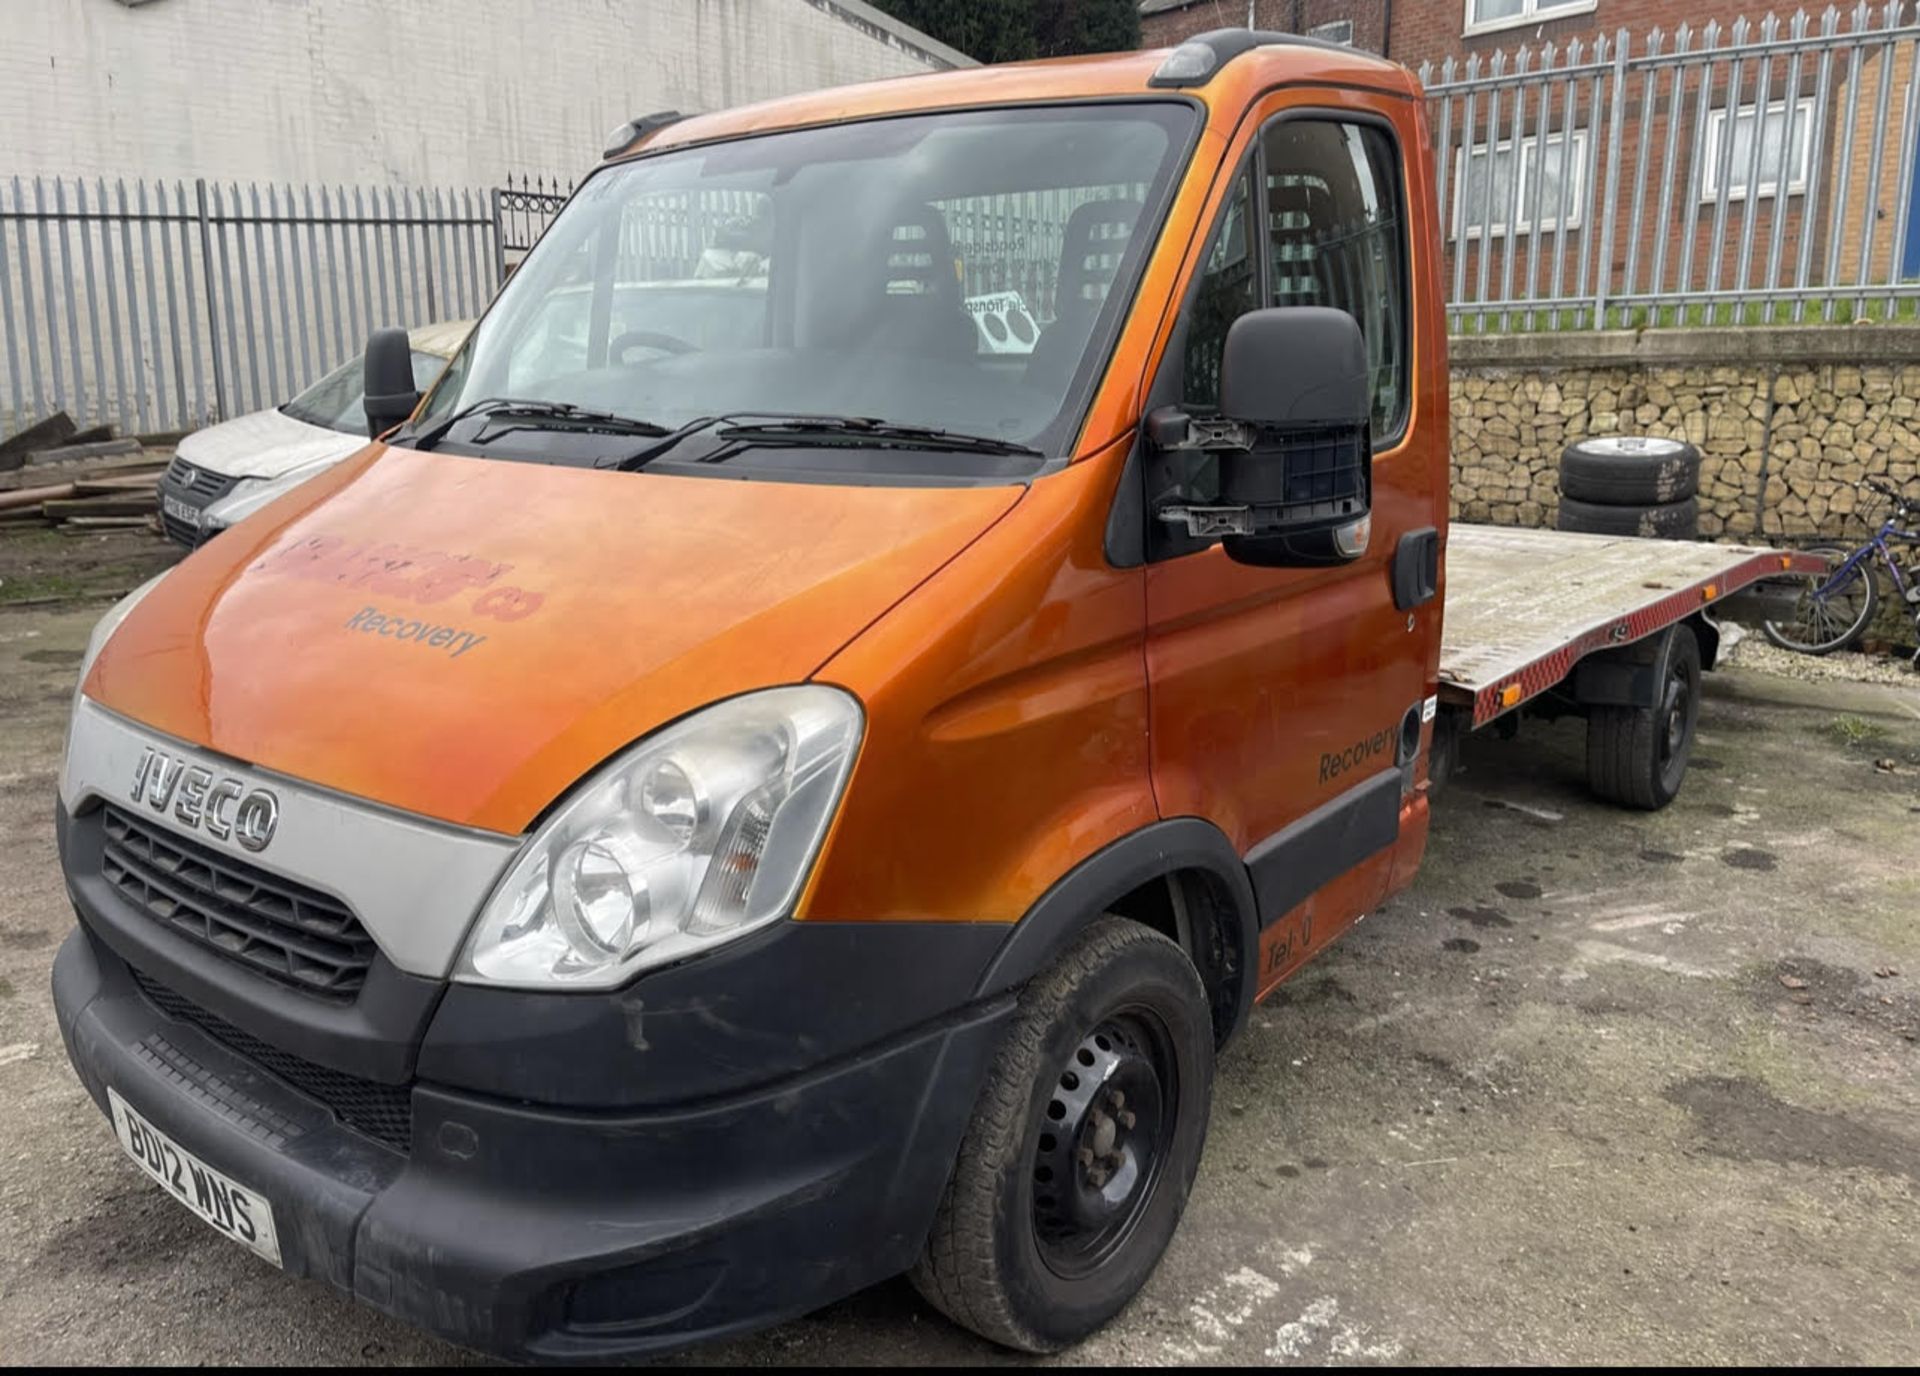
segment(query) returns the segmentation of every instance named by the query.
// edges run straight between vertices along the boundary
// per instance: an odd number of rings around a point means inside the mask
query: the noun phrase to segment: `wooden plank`
[[[0,443],[0,470],[18,467],[27,454],[37,450],[62,444],[75,433],[75,424],[63,410],[38,421]]]
[[[129,438],[122,438],[83,444],[76,444],[55,448],[40,449],[28,455],[28,465],[39,465],[63,462],[68,460],[138,452],[142,449],[139,441]]]
[[[113,456],[105,458],[78,460],[58,465],[39,465],[9,473],[0,473],[0,493],[62,481],[77,480],[105,475],[124,475],[140,473],[158,474],[164,471],[165,462],[149,454],[139,456]]]
[[[81,497],[43,501],[41,508],[42,514],[51,519],[65,519],[94,516],[144,516],[154,509],[155,502],[152,496],[127,496]]]
[[[72,497],[75,485],[68,483],[26,489],[0,494],[0,511],[6,511],[38,507],[46,501]]]
[[[82,534],[97,530],[143,528],[147,526],[147,518],[138,516],[71,517],[61,522],[59,528],[64,533]]]
[[[151,492],[156,489],[163,475],[162,469],[147,473],[138,473],[121,476],[111,476],[74,480],[76,497],[112,495],[130,492]]]

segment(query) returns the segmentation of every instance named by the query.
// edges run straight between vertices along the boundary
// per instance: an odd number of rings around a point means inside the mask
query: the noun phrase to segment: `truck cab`
[[[1092,1333],[1140,1290],[1174,1233],[1203,1155],[1215,1060],[1261,997],[1413,875],[1425,843],[1441,632],[1450,417],[1430,148],[1418,86],[1404,69],[1341,47],[1235,29],[1167,51],[920,76],[624,129],[424,398],[370,346],[367,403],[381,438],[202,548],[104,617],[83,666],[61,783],[58,836],[77,924],[56,961],[53,992],[73,1065],[130,1155],[185,1206],[262,1257],[464,1345],[518,1358],[596,1360],[662,1351],[801,1313],[903,1271],[950,1318],[1012,1348],[1052,1352]],[[1030,349],[996,348],[977,303],[1013,299],[1039,332]]]

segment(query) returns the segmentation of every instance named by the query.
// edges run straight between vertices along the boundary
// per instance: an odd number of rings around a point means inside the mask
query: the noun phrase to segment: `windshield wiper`
[[[870,417],[838,416],[799,416],[771,421],[731,425],[715,432],[718,439],[745,442],[771,442],[800,445],[871,445],[1042,457],[1042,452],[1026,445],[991,437],[936,428],[900,424]]]
[[[698,462],[718,462],[746,447],[757,445],[804,447],[884,447],[1045,457],[1041,451],[1009,441],[947,430],[894,423],[877,418],[824,414],[768,412],[736,412],[698,418],[661,437],[660,441],[609,466],[626,471],[642,469],[694,434],[713,429],[720,444]]]
[[[515,428],[538,428],[551,425],[567,428],[596,429],[620,434],[660,437],[670,434],[668,428],[655,423],[556,401],[497,397],[480,400],[462,408],[413,439],[411,448],[430,449],[443,439],[458,422],[478,416],[521,422]]]

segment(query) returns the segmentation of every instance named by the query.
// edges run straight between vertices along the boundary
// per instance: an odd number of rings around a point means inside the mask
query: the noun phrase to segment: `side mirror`
[[[369,437],[377,437],[408,419],[421,401],[414,383],[409,338],[405,329],[390,327],[375,330],[369,338],[364,357],[364,404]]]
[[[1227,332],[1221,365],[1219,417],[1190,417],[1160,409],[1148,417],[1148,437],[1163,447],[1209,450],[1218,454],[1219,488],[1216,506],[1163,510],[1162,518],[1185,522],[1192,535],[1221,535],[1226,555],[1239,562],[1263,566],[1313,566],[1348,562],[1365,552],[1371,523],[1370,379],[1364,340],[1357,322],[1347,312],[1323,307],[1262,308],[1237,317]]]

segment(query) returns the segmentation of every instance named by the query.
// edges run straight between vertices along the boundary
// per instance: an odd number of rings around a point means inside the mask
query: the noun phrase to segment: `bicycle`
[[[1872,537],[1858,548],[1827,544],[1809,546],[1804,552],[1830,560],[1826,575],[1805,575],[1792,622],[1763,621],[1762,630],[1771,642],[1783,648],[1813,655],[1826,655],[1853,645],[1876,615],[1880,596],[1870,557],[1877,554],[1920,631],[1920,557],[1904,572],[1892,548],[1896,543],[1920,548],[1920,502],[1881,480],[1870,477],[1851,485],[1889,500],[1892,508]],[[1920,668],[1919,650],[1913,659]]]

